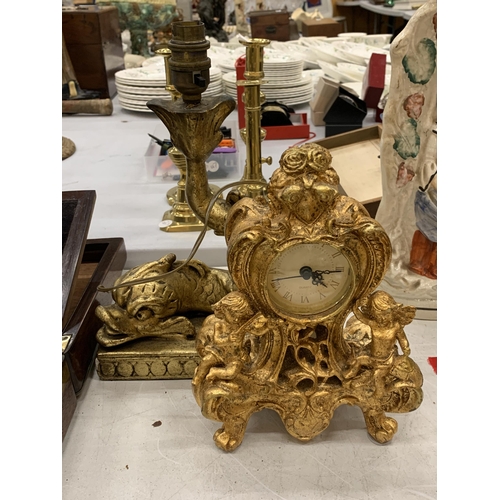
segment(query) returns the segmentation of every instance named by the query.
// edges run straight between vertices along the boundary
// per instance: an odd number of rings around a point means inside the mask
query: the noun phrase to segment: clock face
[[[340,249],[328,243],[301,243],[285,248],[270,263],[267,274],[267,293],[272,304],[282,312],[300,316],[327,314],[333,311],[336,306],[349,296],[354,284],[354,274],[350,262]]]

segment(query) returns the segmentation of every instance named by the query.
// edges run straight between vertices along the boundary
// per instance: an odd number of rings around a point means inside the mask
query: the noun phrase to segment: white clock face
[[[303,243],[289,247],[282,251],[272,260],[267,273],[267,285],[268,295],[273,304],[282,311],[301,316],[315,314],[328,313],[344,298],[349,294],[354,282],[353,271],[347,257],[336,247],[326,243]]]

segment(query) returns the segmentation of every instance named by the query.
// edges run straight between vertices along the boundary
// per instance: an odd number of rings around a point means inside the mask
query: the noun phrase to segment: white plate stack
[[[221,70],[223,74],[235,71],[235,65],[236,61],[240,56],[244,56],[246,52],[246,48],[241,45],[239,46],[230,48],[219,46],[212,46],[208,49],[207,53],[212,65],[217,67]]]
[[[264,62],[263,66],[264,76],[264,82],[261,86],[261,90],[265,95],[267,101],[278,101],[286,105],[291,106],[308,102],[312,99],[314,92],[314,83],[313,79],[310,75],[303,71],[304,62],[302,58],[295,55],[265,48],[264,53]],[[224,86],[225,92],[236,100],[237,98],[237,76],[235,70],[223,74],[222,78]]]
[[[308,102],[312,99],[314,92],[314,79],[306,72],[302,72],[300,79],[296,79],[292,81],[287,80],[282,82],[273,81],[271,84],[266,76],[266,79],[269,83],[261,85],[261,90],[264,94],[267,101],[278,101],[288,106],[296,105]],[[223,74],[223,80],[225,92],[237,101],[237,81],[236,72]]]
[[[132,68],[119,71],[115,74],[115,78],[119,102],[122,107],[127,110],[143,112],[152,112],[146,105],[149,100],[156,98],[172,99],[170,93],[165,90],[166,80],[165,73],[164,58],[159,56],[146,60],[142,68]],[[223,94],[222,73],[220,69],[213,66],[210,70],[210,84],[202,96],[213,96]]]

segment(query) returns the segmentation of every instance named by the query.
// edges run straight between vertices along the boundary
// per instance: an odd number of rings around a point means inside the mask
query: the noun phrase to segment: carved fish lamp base
[[[143,339],[131,344],[122,345],[112,348],[106,348],[99,346],[97,353],[96,370],[101,380],[153,380],[176,379],[192,379],[194,372],[200,361],[199,355],[197,354],[194,341],[175,334],[161,339]]]
[[[200,261],[177,261],[175,254],[168,254],[160,259],[137,266],[118,278],[113,289],[114,304],[96,307],[96,314],[103,324],[96,336],[99,344],[96,367],[100,378],[104,380],[145,379],[191,379],[200,359],[196,351],[195,339],[207,315],[211,313],[213,304],[235,289],[227,271],[210,268]],[[136,281],[140,282],[129,286],[122,286]],[[150,281],[159,277],[158,281]]]

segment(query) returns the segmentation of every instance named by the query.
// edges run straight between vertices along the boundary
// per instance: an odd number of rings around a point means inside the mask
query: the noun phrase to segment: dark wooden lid
[[[62,192],[62,331],[64,331],[65,326],[69,319],[70,313],[67,306],[71,295],[75,285],[79,267],[81,262],[90,225],[96,199],[96,192],[92,190],[86,191],[72,191]]]

